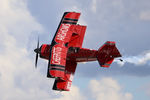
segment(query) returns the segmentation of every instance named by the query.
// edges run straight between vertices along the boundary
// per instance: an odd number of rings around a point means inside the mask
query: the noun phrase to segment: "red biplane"
[[[97,50],[93,50],[85,48],[82,48],[83,39],[85,34],[86,28],[86,26],[81,25],[77,24],[77,22],[80,16],[80,13],[72,12],[65,12],[61,20],[57,30],[51,44],[43,44],[39,49],[39,39],[38,42],[37,47],[34,51],[36,52],[36,59],[35,66],[37,66],[38,55],[40,55],[41,58],[48,60],[48,64],[47,77],[50,78],[55,78],[55,81],[53,86],[53,90],[64,91],[69,91],[72,83],[74,72],[75,74],[76,67],[78,62],[83,62],[94,61],[98,60],[99,63],[101,67],[109,67],[110,65],[116,57],[121,57],[121,55],[115,45],[115,42],[111,41],[107,41],[104,45]]]

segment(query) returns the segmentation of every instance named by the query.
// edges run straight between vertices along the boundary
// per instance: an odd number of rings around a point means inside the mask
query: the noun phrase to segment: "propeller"
[[[35,64],[35,68],[37,68],[38,55],[40,52],[39,43],[39,39],[38,37],[37,47],[38,48],[34,49],[34,51],[36,54]]]

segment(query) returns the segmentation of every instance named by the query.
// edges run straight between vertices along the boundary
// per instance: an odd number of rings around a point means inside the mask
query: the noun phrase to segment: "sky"
[[[0,70],[0,100],[71,100],[134,100],[150,100],[150,47],[149,45],[150,41],[149,37],[150,37],[150,0],[0,0]],[[110,68],[100,68],[98,62],[91,62],[82,64],[78,64],[70,92],[58,92],[51,90],[55,79],[50,79],[46,78],[48,62],[40,58],[38,62],[38,67],[36,70],[34,66],[35,60],[35,53],[32,51],[36,48],[38,35],[40,38],[40,44],[50,44],[53,37],[63,14],[63,13],[67,11],[74,11],[82,13],[79,22],[79,23],[87,26],[87,28],[83,44],[83,47],[97,50],[102,45],[107,41],[116,41],[116,46],[120,51],[123,56],[122,58],[125,62],[120,62],[116,59],[112,64]]]

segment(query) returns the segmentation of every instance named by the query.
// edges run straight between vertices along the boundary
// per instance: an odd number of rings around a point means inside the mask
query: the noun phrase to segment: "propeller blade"
[[[35,68],[37,68],[38,56],[40,47],[39,49],[39,36],[38,38],[37,47],[34,51],[36,54],[35,64]]]
[[[39,36],[38,39],[37,48],[39,48]]]
[[[36,57],[35,64],[35,68],[37,68],[37,64],[38,58],[38,53],[36,53]]]

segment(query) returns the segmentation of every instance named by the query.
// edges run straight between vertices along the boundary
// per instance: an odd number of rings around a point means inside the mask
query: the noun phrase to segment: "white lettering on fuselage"
[[[53,64],[57,64],[60,65],[61,60],[61,56],[62,48],[60,47],[54,47],[53,50],[53,58],[52,62]]]
[[[66,36],[70,26],[72,25],[68,24],[62,24],[60,29],[59,30],[59,31],[56,37],[56,43],[57,41],[57,40],[64,41],[64,40]],[[61,61],[61,57],[62,49],[61,47],[54,47],[53,50],[53,58],[52,63],[55,64],[56,64],[60,65]],[[60,42],[58,42],[58,43],[59,43]]]
[[[62,24],[62,26],[58,33],[57,37],[55,38],[62,41],[65,39],[65,38],[70,26],[72,25],[69,24]]]

